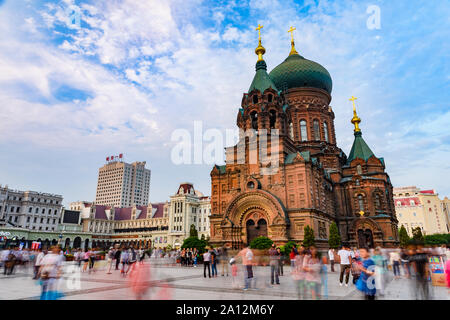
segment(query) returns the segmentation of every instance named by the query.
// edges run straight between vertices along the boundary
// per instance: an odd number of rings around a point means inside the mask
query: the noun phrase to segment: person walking
[[[398,251],[396,250],[395,250],[390,253],[390,260],[393,270],[395,280],[400,278],[400,263],[401,259]]]
[[[129,269],[129,252],[127,248],[124,248],[121,253],[120,262],[121,260],[122,267],[121,271],[121,275],[126,276],[127,273]]]
[[[406,278],[410,278],[411,274],[409,258],[408,254],[406,249],[402,248],[401,250],[400,257],[400,261]]]
[[[335,260],[335,253],[333,248],[330,248],[328,251],[328,257],[330,261],[331,272],[335,272],[334,268]]]
[[[41,279],[41,284],[42,288],[41,295],[41,300],[55,300],[63,296],[58,291],[58,284],[60,278],[62,274],[64,255],[59,254],[60,248],[56,246],[53,246],[50,253],[45,255],[41,262],[41,266],[39,271],[39,275]]]
[[[374,281],[375,269],[375,265],[374,261],[370,257],[368,248],[363,247],[359,249],[360,257],[362,261],[361,265],[358,266],[361,272],[361,275],[357,281],[356,288],[360,291],[364,293],[366,300],[375,300],[376,286]]]
[[[203,255],[204,273],[204,278],[206,278],[206,268],[208,271],[208,277],[211,278],[210,261],[211,263],[211,254],[208,249],[207,250]]]
[[[35,260],[34,271],[34,275],[33,279],[36,280],[37,280],[39,276],[39,272],[42,262],[43,259],[46,254],[47,254],[47,250],[41,250],[37,256]]]
[[[117,249],[116,250],[114,254],[115,264],[115,270],[119,270],[119,266],[121,261],[121,249],[119,248]]]
[[[110,247],[107,255],[108,257],[108,263],[107,274],[111,274],[111,269],[114,261],[115,253],[115,249],[114,251],[113,247]]]
[[[270,267],[271,273],[271,285],[274,285],[274,280],[277,285],[279,285],[280,284],[279,279],[279,254],[275,247],[275,244],[272,244],[272,246],[269,250],[268,254],[269,254]]]
[[[285,258],[283,253],[282,253],[280,248],[278,246],[277,250],[278,258],[279,256],[278,263],[278,274],[279,276],[283,276],[284,274],[283,267]]]
[[[345,286],[348,287],[351,265],[351,253],[348,247],[347,247],[343,245],[341,250],[339,250],[337,254],[340,258],[340,279],[339,277],[340,282],[340,286],[343,286],[344,275],[345,273]]]
[[[228,278],[229,272],[229,265],[228,248],[225,246],[223,246],[221,251],[220,260],[221,258],[222,272],[222,276],[225,276],[225,269],[226,271],[226,275]]]
[[[379,294],[383,295],[384,293],[385,282],[384,277],[385,276],[384,261],[382,254],[381,256],[380,248],[376,248],[372,257],[373,262],[374,260],[375,266],[375,282],[376,288]]]
[[[307,285],[309,289],[310,295],[313,300],[317,300],[320,299],[321,287],[321,280],[320,275],[321,265],[317,250],[315,246],[311,246],[309,249],[310,253],[309,255],[305,256],[303,263],[303,269],[306,273],[305,274],[305,278]]]
[[[294,271],[292,276],[294,281],[296,285],[298,297],[299,300],[306,298],[305,271],[304,273],[303,266],[303,262],[305,255],[305,249],[301,248],[296,256],[295,261]]]
[[[295,246],[293,246],[291,250],[289,255],[291,266],[291,270],[294,270],[295,266],[295,259],[297,254],[295,248]]]
[[[428,257],[427,253],[423,250],[422,246],[418,246],[416,250],[413,250],[413,254],[410,258],[413,268],[415,272],[415,291],[414,289],[416,299],[426,300],[430,300],[430,290],[428,280],[429,273],[428,262]]]
[[[216,252],[213,248],[210,253],[211,257],[211,261],[212,277],[217,277],[217,261],[218,257]]]
[[[89,250],[89,256],[88,260],[89,264],[89,273],[94,272],[95,272],[94,265],[95,265],[96,255],[96,251],[94,249],[90,249],[92,250]]]

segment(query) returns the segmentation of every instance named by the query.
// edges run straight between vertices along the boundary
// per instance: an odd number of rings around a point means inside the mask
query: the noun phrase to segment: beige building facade
[[[448,216],[448,207],[445,207],[445,203],[434,190],[422,190],[414,186],[407,187],[394,188],[394,203],[399,227],[404,226],[411,237],[412,235],[412,230],[417,227],[420,227],[424,235],[444,233],[450,232],[450,228]]]

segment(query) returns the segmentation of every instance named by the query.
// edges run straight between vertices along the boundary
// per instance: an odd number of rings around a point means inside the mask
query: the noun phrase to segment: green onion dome
[[[269,75],[276,87],[280,90],[284,90],[301,87],[312,87],[326,90],[330,95],[332,90],[332,80],[328,71],[322,66],[314,61],[308,60],[296,53],[293,53],[287,57],[284,61],[272,70]]]

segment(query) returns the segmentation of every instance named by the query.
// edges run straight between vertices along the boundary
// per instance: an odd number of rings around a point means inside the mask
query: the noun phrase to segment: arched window
[[[358,164],[356,170],[357,168],[357,173],[358,175],[362,175],[362,169],[361,165]]]
[[[360,193],[357,198],[358,198],[358,202],[359,208],[360,211],[364,211],[364,204],[363,197]]]
[[[375,207],[377,210],[381,210],[381,203],[380,196],[379,194],[375,194]]]
[[[256,130],[258,129],[257,117],[257,113],[258,112],[254,111],[250,114],[251,120],[251,124],[253,129]]]
[[[274,110],[270,110],[270,128],[273,129],[275,128],[276,118],[276,111]]]
[[[320,140],[320,133],[319,122],[318,120],[314,120],[313,122],[314,138],[316,141]]]
[[[258,97],[255,93],[255,95],[253,95],[253,102],[254,104],[258,103]]]
[[[325,121],[323,124],[324,131],[325,141],[328,142],[329,142],[328,129],[327,123]]]
[[[270,104],[273,100],[273,95],[272,94],[268,94],[268,101]]]
[[[294,139],[293,123],[291,121],[289,124],[289,135],[292,140]]]
[[[301,137],[301,141],[306,141],[308,140],[307,131],[307,125],[306,120],[301,120],[300,123],[300,129]]]

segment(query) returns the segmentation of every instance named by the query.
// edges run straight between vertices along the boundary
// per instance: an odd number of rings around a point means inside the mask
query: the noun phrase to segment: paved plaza
[[[255,267],[256,289],[245,291],[233,288],[231,277],[223,277],[219,274],[217,278],[204,278],[202,264],[197,268],[153,264],[151,271],[151,278],[146,282],[151,286],[144,299],[223,300],[282,300],[286,299],[293,300],[297,299],[297,295],[293,280],[289,275],[291,267],[285,266],[285,275],[280,278],[280,286],[269,286],[270,267]],[[119,271],[114,271],[110,274],[106,274],[104,261],[99,261],[96,267],[96,271],[91,273],[80,273],[76,266],[71,262],[66,262],[64,275],[60,282],[60,289],[64,294],[63,300],[110,300],[119,299],[134,300],[136,296],[131,292],[129,278],[121,276]],[[8,276],[0,275],[0,300],[15,299],[31,300],[39,299],[41,289],[38,281],[31,280],[31,270],[17,269],[14,275]],[[339,300],[357,300],[362,299],[362,295],[351,282],[351,276],[349,287],[339,287],[338,274],[338,266],[335,273],[328,272],[328,299]],[[377,299],[414,299],[414,292],[411,287],[411,281],[404,278],[394,280],[389,279],[384,296],[378,296]],[[447,288],[443,287],[431,287],[433,299],[449,299]],[[242,277],[239,277],[239,286],[243,285]]]

